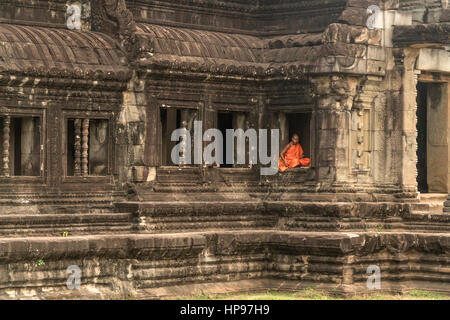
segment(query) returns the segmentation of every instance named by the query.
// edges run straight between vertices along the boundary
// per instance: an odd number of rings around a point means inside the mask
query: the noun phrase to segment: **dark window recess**
[[[417,166],[417,176],[418,188],[419,192],[425,193],[428,192],[427,175],[427,84],[419,82],[417,86],[417,133],[418,131],[417,140],[418,147],[417,150],[417,159],[418,157]]]
[[[227,146],[227,141],[226,130],[229,129],[233,129],[233,115],[230,111],[229,113],[218,113],[218,129],[222,132],[223,140],[223,146],[222,150],[223,160],[224,164],[221,164],[221,167],[225,167],[225,168],[234,166],[231,164],[226,164],[227,155],[226,144]]]
[[[100,119],[69,119],[67,123],[67,176],[106,176],[108,173],[109,135],[109,124],[108,120]]]
[[[287,117],[289,129],[289,142],[292,137],[295,134],[299,135],[301,145],[304,152],[305,157],[311,157],[311,134],[310,129],[311,117],[311,113],[295,113],[291,114],[288,114]]]
[[[68,120],[67,129],[67,151],[66,149],[67,155],[67,176],[74,176],[75,157],[74,152],[75,154],[75,146],[74,148],[75,142],[75,133],[74,120]]]
[[[171,141],[171,136],[173,131],[177,129],[181,128],[181,110],[174,108],[160,108],[161,133],[161,165],[166,166],[173,166],[171,155],[172,150],[178,142],[174,141]]]
[[[9,140],[7,137],[9,143],[8,162],[7,160],[8,173],[2,172],[3,175],[16,176],[40,176],[40,135],[41,131],[40,126],[40,117],[10,117],[9,128]],[[2,156],[1,159],[1,166],[4,167],[3,159],[4,127],[3,117],[0,116],[0,130],[1,142],[0,151]]]

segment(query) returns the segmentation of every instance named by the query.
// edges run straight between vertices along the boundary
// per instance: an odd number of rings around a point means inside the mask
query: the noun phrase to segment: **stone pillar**
[[[251,168],[255,165],[257,165],[257,161],[255,164],[252,160],[250,156],[253,151],[257,148],[257,146],[251,145],[248,137],[246,137],[246,139],[247,151],[246,156],[248,160],[248,167]],[[250,119],[250,115],[246,115],[246,118],[244,126],[244,131],[246,132],[251,129],[253,129]]]
[[[353,104],[361,79],[357,77],[347,76],[339,76],[331,75],[329,76],[319,76],[312,79],[316,108],[315,112],[317,147],[316,145],[317,159],[316,166],[319,182],[340,183],[348,183],[351,179],[351,111]]]
[[[386,136],[389,129],[386,124],[386,112],[384,92],[385,91],[383,77],[366,76],[360,87],[352,109],[351,139],[352,159],[352,174],[362,183],[372,183],[376,181],[383,183],[387,183],[387,175],[385,169],[390,162],[386,152]]]
[[[89,152],[89,119],[83,119],[82,122],[82,145],[81,150],[82,148],[81,161],[81,170],[82,176],[88,176],[89,174],[88,160],[89,156],[88,154]]]
[[[2,156],[2,175],[8,177],[10,176],[10,165],[9,167],[10,158],[9,152],[10,146],[10,128],[11,120],[10,116],[6,116],[2,119],[3,123],[3,130],[2,143],[3,147]]]
[[[136,73],[128,84],[127,89],[123,94],[123,106],[118,118],[117,126],[118,140],[115,144],[115,158],[114,162],[118,173],[120,182],[147,182],[154,181],[156,177],[156,168],[161,165],[161,140],[162,128],[160,109],[161,105],[156,97],[155,92],[151,91],[146,91],[146,83],[145,74],[140,74]]]
[[[398,49],[394,50],[394,55],[395,65],[394,72],[398,73],[401,77],[402,85],[398,92],[398,96],[396,100],[395,112],[394,116],[397,121],[394,124],[394,130],[398,132],[398,135],[401,140],[399,144],[398,153],[398,157],[394,162],[397,166],[396,171],[401,172],[400,177],[400,182],[405,192],[416,192],[417,190],[417,92],[417,76],[415,68],[416,61],[420,50],[407,48],[405,49]]]
[[[203,132],[206,132],[206,130],[214,128],[218,128],[218,113],[212,105],[211,98],[212,97],[208,97],[208,101],[205,102],[204,113]],[[205,148],[209,143],[210,142],[203,142],[202,141],[203,145],[202,149],[204,150]],[[203,163],[203,167],[206,168],[207,166],[204,161],[204,158],[202,162]]]
[[[450,195],[449,193],[445,202],[444,201],[444,206],[443,211],[449,214],[450,210]],[[449,146],[447,155],[448,159],[448,175],[449,191],[450,189],[450,148]],[[447,86],[447,94],[446,99],[447,97],[447,108],[450,108],[450,83],[447,83],[446,88]],[[450,112],[447,111],[447,122],[448,126],[447,133],[447,139],[450,139]]]
[[[179,142],[181,147],[178,156],[179,156],[178,161],[180,167],[184,166],[188,164],[184,161],[185,157],[189,157],[188,152],[190,152],[187,143],[191,143],[187,141],[187,134],[183,134],[180,138]],[[182,111],[181,114],[181,128],[178,128],[188,131],[187,113]]]
[[[75,119],[74,122],[74,172],[74,176],[81,176],[81,130],[82,120],[80,119]]]
[[[157,99],[149,94],[148,95],[148,104],[146,111],[146,123],[147,128],[145,144],[145,161],[148,166],[153,167],[157,167],[162,165],[164,157],[163,158],[162,151],[167,155],[167,149],[163,150],[162,141],[162,137],[166,134],[161,131],[163,130],[161,122],[161,111],[160,109],[161,105]]]

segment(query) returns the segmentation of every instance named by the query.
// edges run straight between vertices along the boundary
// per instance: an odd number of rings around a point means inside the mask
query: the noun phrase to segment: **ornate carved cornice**
[[[450,45],[450,23],[438,23],[434,24],[423,24],[408,26],[395,26],[393,36],[393,41],[395,45],[400,47],[413,46],[419,46],[421,47],[431,45]]]
[[[99,1],[95,1],[92,5],[92,30],[102,32],[111,35],[119,41],[123,51],[127,54],[129,61],[133,61],[147,54],[151,53],[151,41],[147,38],[140,37],[137,33],[137,27],[132,13],[127,7],[125,0],[101,0]]]
[[[91,80],[125,80],[131,78],[131,71],[125,64],[125,56],[121,51],[117,43],[110,37],[106,35],[87,31],[79,32],[66,29],[47,28],[0,24],[0,74],[14,75],[18,76],[23,75],[40,78],[46,77],[53,78]]]

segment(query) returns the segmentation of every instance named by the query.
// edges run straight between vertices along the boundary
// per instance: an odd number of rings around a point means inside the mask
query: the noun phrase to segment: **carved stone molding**
[[[132,12],[127,8],[125,0],[101,0],[92,5],[92,23],[91,21],[92,30],[102,32],[110,35],[119,41],[121,47],[131,61],[141,57],[151,51],[150,39],[141,37],[137,33],[136,23]]]

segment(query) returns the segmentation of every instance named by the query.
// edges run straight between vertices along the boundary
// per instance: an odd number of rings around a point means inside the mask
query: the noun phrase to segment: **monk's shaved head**
[[[298,134],[294,134],[291,139],[291,143],[294,144],[294,145],[299,143],[299,138]]]

